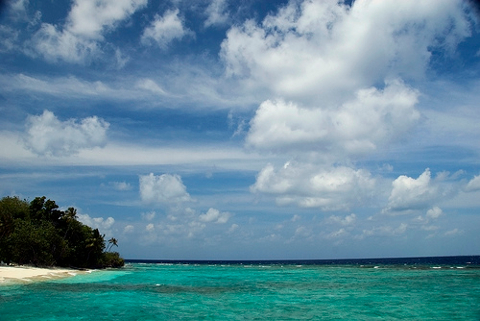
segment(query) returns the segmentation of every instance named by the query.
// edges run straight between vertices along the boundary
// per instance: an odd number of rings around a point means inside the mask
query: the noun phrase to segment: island
[[[117,246],[117,240],[113,237],[108,240],[108,248],[104,237],[98,229],[94,229],[80,222],[77,217],[77,210],[71,206],[66,210],[60,210],[58,205],[53,201],[44,197],[37,197],[30,202],[19,198],[7,196],[0,199],[0,261],[4,264],[28,265],[38,267],[62,267],[78,269],[87,269],[116,268],[124,266],[124,259],[120,257],[119,253],[109,251],[113,246]]]

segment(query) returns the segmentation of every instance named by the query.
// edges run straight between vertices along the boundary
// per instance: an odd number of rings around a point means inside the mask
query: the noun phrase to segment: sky
[[[0,22],[0,197],[15,196],[29,200],[41,195],[53,200],[63,209],[74,206],[82,222],[118,240],[118,251],[126,259],[215,260],[321,259],[469,255],[480,255],[480,16],[480,6],[473,0],[361,0],[351,1],[323,0],[83,0],[57,1],[12,0],[1,3]]]

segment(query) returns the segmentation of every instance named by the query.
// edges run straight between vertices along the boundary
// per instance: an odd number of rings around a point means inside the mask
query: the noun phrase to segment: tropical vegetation
[[[60,210],[58,205],[53,201],[44,197],[37,197],[30,202],[16,197],[7,196],[0,200],[0,260],[5,263],[28,264],[38,266],[60,266],[65,267],[88,268],[120,267],[124,265],[124,261],[117,252],[106,251],[105,235],[102,235],[98,229],[94,229],[82,223],[78,220],[76,208],[71,207],[66,210]],[[118,247],[118,241],[112,237],[109,241],[109,251],[114,245]]]

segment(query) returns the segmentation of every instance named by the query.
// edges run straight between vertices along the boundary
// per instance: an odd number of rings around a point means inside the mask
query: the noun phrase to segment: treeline
[[[105,252],[106,246],[104,236],[97,230],[85,225],[78,220],[76,210],[72,206],[65,211],[60,210],[55,202],[45,197],[38,197],[30,202],[14,197],[5,197],[0,200],[0,260],[8,264],[12,263],[21,264],[31,264],[37,266],[54,266],[86,268],[122,267],[125,261],[120,257],[118,252]],[[110,238],[110,248],[117,243],[116,239]]]

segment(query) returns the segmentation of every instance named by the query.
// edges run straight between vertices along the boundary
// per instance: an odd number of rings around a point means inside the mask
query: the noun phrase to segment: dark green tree
[[[27,201],[21,200],[17,197],[5,197],[0,200],[0,260],[9,263],[12,261],[12,253],[14,250],[14,244],[12,241],[12,234],[15,230],[15,220],[27,220],[29,217],[29,205]]]
[[[41,197],[36,197],[30,204],[29,211],[30,209],[30,217],[33,221],[37,223],[43,221],[47,221],[52,222],[56,226],[58,225],[60,217],[62,216],[63,212],[58,209],[58,205],[53,201],[49,199],[47,201],[45,196]]]
[[[105,252],[105,239],[98,229],[93,229],[77,220],[77,212],[72,206],[63,212],[55,202],[39,196],[29,203],[16,197],[5,197],[0,200],[0,260],[8,263],[13,262],[20,264],[32,264],[42,266],[51,266],[55,265],[64,266],[101,268],[108,266],[115,267],[123,266],[124,262],[117,252]],[[113,245],[118,246],[116,238],[110,238],[110,249]]]

